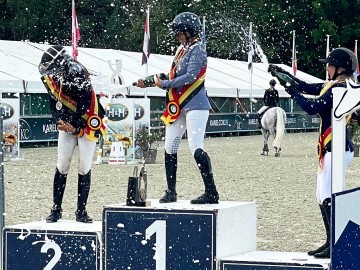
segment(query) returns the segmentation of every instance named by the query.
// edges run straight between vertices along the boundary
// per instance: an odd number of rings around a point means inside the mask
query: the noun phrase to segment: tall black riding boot
[[[258,113],[257,115],[258,119],[258,128],[261,129],[262,127],[261,122],[262,116],[263,115]]]
[[[199,148],[195,151],[194,156],[201,173],[205,187],[205,193],[197,198],[190,201],[191,204],[217,204],[219,201],[219,195],[216,188],[213,177],[211,162],[209,157],[205,151]]]
[[[328,239],[329,239],[329,243],[322,251],[318,251],[320,252],[314,254],[314,257],[319,258],[330,258],[330,235],[331,217],[331,200],[332,199],[328,198],[324,200],[323,205],[323,209],[326,217],[326,221],[324,218],[324,222]]]
[[[91,179],[91,170],[85,175],[78,175],[78,198],[77,209],[75,213],[76,215],[76,221],[86,223],[91,223],[93,222],[92,218],[89,217],[86,210],[87,201],[90,189]]]
[[[175,202],[177,201],[176,184],[177,161],[177,153],[173,154],[169,154],[165,152],[165,163],[166,177],[168,189],[166,190],[164,195],[160,198],[159,202],[162,203],[166,203]]]
[[[67,174],[61,174],[58,169],[57,167],[56,169],[54,178],[53,189],[53,206],[51,210],[50,215],[46,218],[46,222],[50,223],[55,222],[62,218],[62,209],[61,207],[67,179]]]
[[[326,215],[324,207],[322,204],[319,204],[319,206],[321,213],[324,225],[326,232],[326,241],[323,245],[318,248],[314,250],[310,250],[308,253],[308,255],[312,256],[318,253],[323,251],[330,246],[330,229],[329,224],[327,219],[327,215]]]

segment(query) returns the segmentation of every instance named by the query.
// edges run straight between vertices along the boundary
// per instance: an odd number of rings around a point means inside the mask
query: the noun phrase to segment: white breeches
[[[70,169],[71,161],[76,145],[79,147],[78,174],[83,175],[87,174],[90,171],[91,167],[96,146],[96,142],[86,139],[85,135],[80,138],[76,136],[69,134],[63,131],[59,131],[58,146],[58,155],[57,168],[61,174],[68,174]]]
[[[258,114],[262,114],[265,110],[269,108],[269,106],[264,106],[266,105],[263,106],[259,109]]]
[[[323,169],[318,171],[317,176],[317,188],[316,193],[317,203],[322,204],[325,199],[330,198],[331,198],[332,182],[332,157],[331,152],[327,152],[324,157],[323,163]],[[347,151],[345,153],[345,168],[348,168],[353,158],[353,152]]]
[[[169,126],[166,126],[165,135],[165,146],[164,146],[166,153],[171,154],[177,153],[180,143],[182,137],[187,129],[187,135],[189,147],[193,156],[197,148],[203,149],[203,145],[206,126],[209,115],[209,110],[192,110],[190,111],[182,111],[180,115],[176,121]]]

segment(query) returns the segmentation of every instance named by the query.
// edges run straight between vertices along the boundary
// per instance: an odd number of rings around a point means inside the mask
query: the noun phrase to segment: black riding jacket
[[[268,89],[268,90],[265,91],[264,98],[264,105],[266,106],[273,107],[277,107],[279,102],[279,94],[277,90],[275,89],[272,91]]]

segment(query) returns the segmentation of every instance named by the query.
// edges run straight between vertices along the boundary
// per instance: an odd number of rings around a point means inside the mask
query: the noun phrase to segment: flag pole
[[[249,78],[249,98],[250,112],[252,112],[252,82],[253,66],[253,62],[252,64],[253,59],[253,55],[254,51],[253,52],[252,29],[252,22],[250,22],[249,31],[249,45],[248,60]]]
[[[358,77],[360,74],[359,61],[357,51],[357,44],[358,40],[355,40],[355,44],[354,53],[356,57],[357,60],[356,65],[356,71],[354,73],[355,77],[355,81],[358,83],[360,83],[360,80],[358,80]]]
[[[327,58],[329,54],[329,49],[330,51],[329,46],[329,39],[330,35],[326,35],[327,37],[326,53],[326,58]],[[327,82],[328,78],[328,72],[327,70],[328,64],[326,64],[326,77],[325,79]]]
[[[149,23],[149,18],[150,12],[149,5],[146,12],[146,19],[144,33],[145,33],[144,38],[144,48],[146,43],[146,46],[146,54],[145,73],[145,77],[148,77],[148,66],[149,54],[150,52],[148,51],[149,47],[149,43],[148,45],[147,43],[150,42],[150,33],[149,28],[150,30]],[[144,97],[147,98],[147,88],[145,88]]]
[[[295,75],[296,77],[297,65],[296,52],[295,39],[296,34],[295,36],[296,31],[294,29],[293,32],[293,42],[292,53],[293,51],[292,60],[292,65],[294,77]]]
[[[205,50],[206,48],[206,39],[205,28],[206,18],[207,17],[203,16],[203,20],[202,31],[201,37],[203,49]]]
[[[80,39],[80,32],[79,28],[78,23],[76,12],[75,4],[75,0],[72,0],[72,54],[74,59],[76,60],[78,55],[78,42]]]
[[[293,37],[292,54],[292,67],[294,76],[296,76],[297,66],[296,52],[295,49],[296,49],[295,42],[296,31],[294,29],[293,32]],[[293,112],[293,99],[290,99],[290,112]]]

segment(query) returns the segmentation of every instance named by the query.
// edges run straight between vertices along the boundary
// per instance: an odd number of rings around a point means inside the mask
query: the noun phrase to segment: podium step
[[[220,265],[219,270],[324,270],[329,269],[330,259],[317,259],[312,256],[308,256],[307,253],[291,252],[282,252],[260,251],[253,251],[250,252],[224,258],[220,260]]]
[[[223,201],[218,204],[208,205],[193,205],[188,201],[179,201],[175,203],[161,204],[156,200],[150,200],[151,206],[145,207],[126,206],[120,204],[105,206],[103,210],[105,261],[105,269],[160,269],[213,270],[217,269],[217,261],[223,257],[256,250],[256,206],[254,202],[233,202]]]
[[[23,270],[46,269],[88,269],[96,270],[101,269],[102,255],[102,246],[101,242],[102,236],[102,226],[100,221],[96,221],[91,224],[87,224],[66,220],[61,220],[55,223],[46,223],[46,221],[39,221],[28,223],[9,226],[5,227],[3,234],[4,236],[4,270]]]

